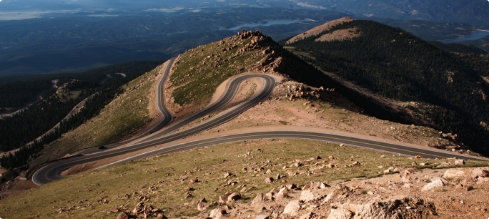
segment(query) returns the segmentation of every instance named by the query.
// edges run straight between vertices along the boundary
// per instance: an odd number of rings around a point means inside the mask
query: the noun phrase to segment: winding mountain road
[[[174,58],[168,63],[158,87],[158,106],[164,118],[162,122],[150,130],[130,140],[140,140],[128,146],[106,150],[101,150],[93,148],[82,151],[75,156],[48,164],[35,172],[31,180],[36,184],[41,185],[63,178],[61,172],[74,166],[135,152],[189,137],[205,130],[215,127],[228,121],[269,97],[276,84],[275,77],[263,74],[242,74],[231,79],[227,85],[225,94],[216,102],[199,112],[177,123],[162,129],[172,122],[173,116],[165,107],[163,83],[167,78]],[[217,144],[248,140],[288,138],[306,139],[344,144],[389,152],[396,154],[414,156],[418,155],[428,158],[441,158],[454,157],[466,159],[477,159],[476,157],[460,155],[433,150],[411,147],[399,144],[395,144],[348,136],[311,131],[295,130],[279,130],[275,131],[258,131],[220,136],[212,138],[205,138],[173,145],[163,148],[159,148],[120,160],[112,164],[143,158],[160,154],[168,153]],[[264,83],[263,89],[247,100],[221,113],[212,119],[200,124],[182,131],[176,131],[194,121],[221,109],[229,103],[237,93],[239,86],[243,81],[252,78],[261,78]],[[118,143],[109,146],[114,147],[123,144]]]

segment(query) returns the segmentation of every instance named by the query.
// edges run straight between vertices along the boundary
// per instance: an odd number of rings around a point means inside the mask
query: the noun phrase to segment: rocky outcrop
[[[365,204],[343,204],[338,206],[334,206],[327,219],[349,219],[372,218],[397,219],[403,218],[404,219],[411,219],[434,218],[436,215],[436,209],[433,203],[425,201],[421,199],[406,197],[404,197],[382,202],[373,202]]]
[[[132,211],[131,214],[132,215],[138,217],[140,217],[141,216],[145,218],[150,217],[155,217],[160,215],[159,213],[158,215],[159,210],[150,205],[147,205],[143,202],[139,202]],[[167,218],[165,217],[164,217],[161,213],[161,217],[163,218]]]

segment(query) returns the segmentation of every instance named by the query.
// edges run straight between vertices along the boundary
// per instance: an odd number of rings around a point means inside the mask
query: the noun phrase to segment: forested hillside
[[[56,87],[61,85],[69,81],[76,80],[85,82],[85,85],[80,85],[84,88],[96,87],[116,81],[126,77],[130,77],[134,74],[138,74],[142,70],[148,70],[153,68],[158,65],[159,62],[155,61],[135,61],[131,62],[113,65],[80,72],[68,72],[56,74],[50,74],[27,76],[2,78],[0,85],[0,113],[4,113],[9,109],[15,109],[23,107],[40,99],[49,97],[51,95],[56,91]]]
[[[18,151],[8,154],[0,159],[0,166],[7,168],[13,168],[21,166],[25,164],[39,152],[43,149],[44,145],[58,139],[62,134],[75,128],[99,113],[102,108],[120,93],[121,86],[144,73],[154,68],[158,63],[156,62],[133,62],[91,70],[83,73],[69,75],[62,75],[62,81],[67,81],[71,80],[62,90],[58,90],[56,93],[13,116],[4,118],[0,120],[0,151],[3,152],[15,149],[19,149]],[[61,122],[60,127],[53,132],[36,141],[34,140],[53,127],[65,117],[78,103],[88,97],[84,107],[79,112],[68,120]],[[99,79],[106,77],[107,74],[120,73],[125,72],[125,77],[115,78],[109,78],[112,80],[106,80],[102,83]],[[24,146],[31,141],[34,142],[28,146]]]
[[[315,35],[298,41],[288,43],[288,47],[322,70],[333,74],[360,87],[365,88],[370,92],[393,100],[411,104],[407,104],[408,110],[420,112],[423,118],[416,118],[417,123],[422,123],[444,131],[458,134],[459,140],[468,144],[474,150],[487,154],[489,145],[489,131],[484,124],[489,124],[489,105],[486,97],[487,87],[482,76],[487,74],[483,66],[487,66],[487,62],[478,62],[473,54],[471,61],[440,49],[398,28],[394,28],[372,21],[355,20],[334,26]],[[349,37],[337,37],[343,34]]]

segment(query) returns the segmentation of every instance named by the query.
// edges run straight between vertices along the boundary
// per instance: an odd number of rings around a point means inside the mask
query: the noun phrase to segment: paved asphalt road
[[[304,139],[343,144],[382,151],[402,155],[414,156],[418,155],[427,158],[447,158],[470,159],[474,160],[474,157],[447,153],[443,151],[429,150],[382,142],[346,136],[331,134],[316,132],[312,132],[293,130],[282,130],[280,131],[265,131],[244,133],[222,136],[183,143],[164,148],[157,149],[116,162],[109,164],[110,165],[127,161],[140,159],[150,157],[159,154],[163,154],[186,150],[219,144],[251,140],[266,139]]]
[[[153,129],[154,133],[148,136],[143,140],[130,146],[122,148],[116,148],[109,150],[100,150],[96,153],[86,154],[86,152],[93,152],[94,149],[84,151],[85,153],[70,158],[57,161],[47,165],[35,172],[32,178],[33,182],[38,185],[42,185],[61,178],[60,173],[69,168],[81,164],[117,156],[155,146],[171,142],[188,137],[226,122],[267,98],[272,92],[276,83],[274,78],[268,75],[262,74],[243,74],[230,81],[227,87],[225,94],[215,103],[201,111],[165,129],[157,131],[168,123],[162,123]],[[418,155],[428,158],[438,158],[455,157],[467,159],[474,159],[474,157],[445,153],[441,151],[435,151],[363,139],[345,136],[321,133],[300,131],[268,131],[264,132],[256,132],[231,135],[189,142],[155,150],[119,161],[120,162],[142,158],[164,153],[168,153],[200,147],[223,143],[258,139],[297,138],[339,143],[389,152],[396,154],[414,156]],[[255,77],[263,79],[265,83],[263,90],[246,101],[222,113],[210,120],[198,125],[182,131],[176,132],[175,131],[196,120],[214,112],[220,109],[231,101],[237,92],[240,82]],[[172,115],[165,109],[163,95],[157,97],[159,102],[160,109],[165,117],[166,122],[171,122]],[[162,84],[168,75],[165,75],[164,79],[160,82],[159,89],[162,93]]]
[[[253,106],[266,99],[272,92],[276,82],[274,78],[268,75],[262,74],[243,74],[230,81],[227,87],[225,94],[215,103],[192,116],[160,131],[154,133],[142,141],[130,146],[121,148],[117,148],[109,150],[98,150],[98,152],[90,154],[86,154],[88,152],[93,152],[94,149],[88,150],[84,150],[85,154],[76,153],[77,156],[73,156],[72,158],[60,160],[49,164],[36,171],[33,176],[32,179],[35,184],[40,185],[62,178],[59,174],[64,170],[76,165],[125,154],[161,144],[167,143],[193,135],[205,130],[219,125],[232,119]],[[244,102],[222,113],[218,116],[210,120],[198,125],[180,132],[172,133],[178,129],[194,121],[218,110],[229,103],[234,97],[237,92],[240,83],[247,79],[256,77],[261,78],[265,81],[264,89]]]
[[[167,63],[167,64],[157,88],[157,105],[160,112],[164,119],[158,124],[149,130],[139,135],[127,140],[112,144],[103,146],[106,149],[114,148],[127,143],[146,136],[155,132],[170,124],[173,120],[173,116],[166,107],[164,89],[164,84],[168,77],[172,65],[176,58],[171,58]],[[98,152],[100,151],[99,146],[95,146],[97,147],[88,148],[77,152],[72,155],[79,155],[91,153]]]

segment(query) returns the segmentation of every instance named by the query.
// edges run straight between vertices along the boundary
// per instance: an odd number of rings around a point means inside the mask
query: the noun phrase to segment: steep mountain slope
[[[343,19],[343,22],[333,21],[339,24],[334,24],[320,30],[315,29],[313,35],[310,31],[292,38],[284,43],[293,51],[340,81],[348,87],[363,93],[373,94],[382,97],[379,101],[369,100],[383,107],[373,107],[370,103],[362,105],[367,109],[380,116],[387,111],[395,111],[398,118],[403,117],[407,123],[425,124],[445,131],[458,134],[458,139],[470,145],[473,150],[488,153],[489,131],[484,124],[489,122],[488,112],[489,108],[487,97],[488,90],[483,81],[483,72],[461,60],[459,57],[444,51],[398,28],[393,28],[376,22],[347,19]]]
[[[182,109],[188,110],[190,108],[201,109],[208,104],[218,85],[234,75],[247,72],[258,73],[279,74],[286,77],[303,82],[315,84],[313,79],[306,74],[321,75],[321,72],[288,51],[269,37],[264,35],[258,31],[243,31],[234,36],[212,43],[194,48],[179,56],[174,66],[174,71],[171,76],[169,82],[172,90],[171,94],[175,112],[177,113]]]
[[[484,51],[489,52],[489,36],[487,36],[483,38],[478,40],[463,42],[461,43],[465,43],[468,44],[473,45],[484,50]]]

